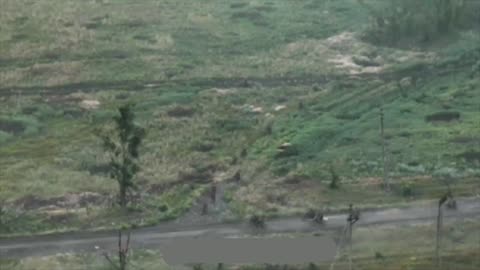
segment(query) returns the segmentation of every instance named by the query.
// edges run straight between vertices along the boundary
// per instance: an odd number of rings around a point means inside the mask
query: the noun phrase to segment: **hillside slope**
[[[219,209],[221,218],[237,218],[260,211],[270,215],[282,215],[305,211],[309,207],[343,208],[350,202],[369,207],[437,196],[450,186],[458,196],[478,194],[480,149],[479,80],[480,38],[478,28],[459,31],[440,40],[420,47],[387,47],[365,41],[363,34],[369,26],[370,13],[355,1],[229,1],[217,0],[180,2],[175,0],[143,1],[5,0],[0,12],[0,201],[6,201],[8,225],[0,233],[32,233],[52,230],[95,229],[117,226],[124,221],[114,205],[116,184],[106,176],[105,158],[94,131],[110,123],[117,106],[128,101],[136,103],[137,121],[149,131],[142,152],[142,171],[137,180],[141,193],[128,221],[142,226],[177,217],[188,210],[213,182],[233,182],[225,186],[226,209]],[[388,165],[394,193],[387,195],[381,189],[383,171],[380,129],[380,106],[384,111]],[[340,177],[340,189],[329,190],[333,170]],[[279,154],[281,145],[288,149]]]

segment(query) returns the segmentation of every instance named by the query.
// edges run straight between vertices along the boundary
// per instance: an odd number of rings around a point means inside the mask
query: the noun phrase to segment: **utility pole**
[[[344,243],[349,245],[349,249],[348,253],[349,259],[349,269],[351,270],[353,269],[352,256],[353,240],[352,242],[353,226],[359,219],[359,215],[358,211],[354,211],[353,206],[351,203],[349,206],[349,213],[347,217],[347,223],[345,226],[344,230],[342,232],[342,236],[337,250],[337,254],[334,260],[330,266],[330,270],[334,270],[335,264],[340,252],[340,250],[343,246]]]
[[[380,108],[380,123],[382,147],[382,155],[383,169],[383,173],[384,187],[386,192],[390,192],[390,186],[388,176],[386,157],[386,143],[384,131],[384,115],[383,104]]]
[[[447,202],[448,202],[454,199],[453,198],[451,191],[449,190],[446,194],[441,197],[438,204],[438,208],[436,232],[436,246],[435,251],[436,263],[436,267],[440,269],[441,265],[441,253],[440,255],[441,249],[442,234],[443,218],[443,210],[442,206]]]
[[[348,252],[349,256],[349,270],[352,270],[353,265],[352,260],[352,251],[353,247],[352,240],[352,225],[354,225],[350,222],[349,221],[348,232],[349,250]]]
[[[351,203],[349,206],[349,214],[347,219],[348,227],[348,232],[349,252],[349,269],[352,270],[353,265],[352,264],[352,257],[353,243],[352,239],[353,233],[353,226],[359,219],[359,214],[354,211],[353,206]]]
[[[440,246],[441,244],[441,231],[443,215],[442,210],[441,204],[439,204],[438,209],[437,219],[436,234],[436,247],[435,252],[436,262],[436,266],[439,268],[441,265]]]
[[[340,255],[342,247],[344,246],[346,239],[348,227],[348,223],[347,223],[342,231],[341,237],[338,244],[336,255],[333,262],[331,264],[329,269],[332,270],[334,270],[336,262]]]

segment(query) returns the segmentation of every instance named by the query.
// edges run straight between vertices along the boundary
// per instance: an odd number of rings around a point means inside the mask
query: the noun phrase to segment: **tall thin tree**
[[[106,251],[104,254],[104,256],[111,265],[115,270],[127,270],[128,260],[129,251],[130,245],[130,231],[127,232],[127,240],[126,245],[122,243],[123,234],[122,230],[119,230],[118,235],[118,263],[115,263],[114,261]]]
[[[385,191],[389,192],[390,190],[390,185],[388,177],[387,157],[386,152],[386,144],[384,128],[384,110],[382,105],[380,108],[380,129],[381,135],[382,153],[383,173],[384,186],[385,190]]]
[[[115,124],[114,129],[107,133],[102,135],[103,145],[105,150],[109,155],[109,169],[110,177],[117,181],[119,189],[119,203],[122,208],[126,207],[128,202],[127,197],[128,192],[136,187],[133,181],[135,176],[140,169],[138,162],[139,154],[139,149],[145,136],[145,130],[134,123],[135,117],[131,104],[121,106],[118,110],[119,114],[113,118]]]

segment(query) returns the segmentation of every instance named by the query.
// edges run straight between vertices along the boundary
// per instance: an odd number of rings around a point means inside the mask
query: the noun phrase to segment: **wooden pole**
[[[478,265],[480,265],[480,231],[477,231],[477,241],[478,257],[477,255],[478,261]]]
[[[353,206],[351,203],[349,206],[349,213],[347,218],[347,222],[343,231],[341,240],[339,241],[343,242],[342,239],[346,242],[344,243],[348,245],[349,269],[352,270],[353,268],[352,256],[353,244],[353,226],[359,219],[359,214],[354,211]],[[341,248],[337,249],[337,254],[333,262],[330,266],[330,270],[333,270],[337,259],[340,249]],[[339,247],[343,246],[342,242]]]
[[[353,224],[351,220],[349,223],[349,237],[348,235],[349,241],[349,270],[352,270],[353,265],[352,262],[352,252],[353,246],[352,235],[353,229],[352,231]]]
[[[382,151],[383,171],[383,177],[385,189],[388,193],[390,191],[390,187],[389,183],[386,160],[386,144],[384,130],[384,113],[383,106],[381,106],[380,109],[380,127],[381,131]]]
[[[349,257],[349,270],[352,270],[353,266],[352,260],[353,240],[353,225],[358,219],[357,215],[356,215],[352,204],[350,204],[349,209],[349,214],[347,219],[348,229],[348,235],[349,253],[348,251]]]
[[[443,217],[442,204],[439,204],[438,209],[437,221],[436,234],[436,248],[435,252],[436,260],[436,264],[437,268],[440,268],[441,266],[441,253],[440,255],[441,250],[442,230],[443,221]]]
[[[348,223],[347,223],[342,231],[341,237],[339,242],[338,245],[336,255],[333,262],[332,262],[330,266],[330,270],[334,270],[336,262],[339,257],[344,244],[345,244],[346,238],[347,237]]]

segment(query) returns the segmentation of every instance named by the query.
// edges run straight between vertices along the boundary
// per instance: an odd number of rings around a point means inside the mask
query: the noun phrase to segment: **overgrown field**
[[[64,0],[2,0],[0,12],[0,201],[5,201],[4,226],[0,228],[0,234],[22,234],[63,230],[96,229],[118,226],[125,222],[115,206],[116,183],[106,176],[106,159],[95,131],[109,124],[120,103],[134,102],[139,124],[148,129],[141,159],[142,171],[136,180],[141,190],[128,218],[131,223],[142,226],[177,217],[186,212],[212,181],[229,181],[239,174],[241,182],[232,184],[225,195],[233,219],[257,212],[274,215],[298,213],[309,207],[343,208],[350,202],[365,206],[381,206],[440,196],[450,186],[456,196],[479,193],[480,157],[480,34],[477,22],[454,29],[440,39],[430,39],[417,46],[380,46],[363,37],[371,30],[371,12],[356,0],[332,1],[250,1],[104,0],[86,1]],[[381,186],[383,170],[380,130],[380,106],[384,110],[387,157],[393,193],[385,196]],[[329,189],[333,171],[340,177],[339,189]],[[369,0],[364,2],[375,5],[379,1]],[[288,145],[283,153],[277,148]]]

